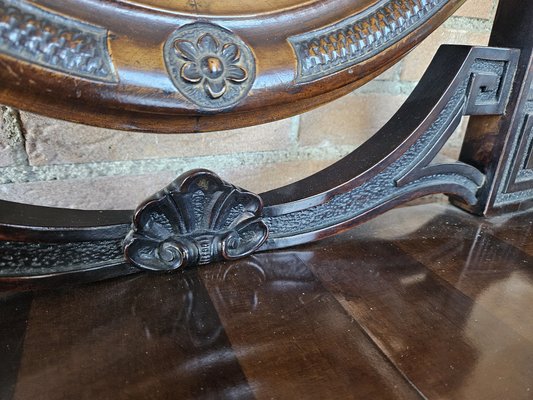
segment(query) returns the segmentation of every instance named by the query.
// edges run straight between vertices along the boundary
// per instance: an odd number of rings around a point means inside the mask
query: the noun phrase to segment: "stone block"
[[[219,132],[187,134],[153,134],[128,132],[99,128],[57,120],[28,113],[22,112],[21,117],[26,134],[26,147],[30,164],[34,166],[56,164],[132,160],[138,159],[183,157],[271,150],[284,149],[291,145],[292,118],[253,127]]]
[[[464,3],[454,15],[456,16],[465,17],[484,19],[488,20],[492,18],[494,13],[495,5],[493,0],[469,0]]]
[[[110,176],[93,178],[44,181],[0,185],[0,199],[46,206],[83,209],[133,209],[143,200],[159,190],[175,179],[176,175],[171,172],[161,172],[149,174],[122,176]],[[335,161],[336,160],[303,160],[259,165],[244,165],[238,168],[223,168],[216,171],[223,179],[236,185],[256,193],[260,193],[295,181],[316,172]]]
[[[472,32],[465,30],[461,30],[451,29],[441,26],[427,38],[404,59],[402,69],[401,80],[408,81],[418,81],[426,70],[441,44],[446,44],[484,45],[488,43],[490,32]]]
[[[354,145],[354,148],[362,143],[380,129],[394,114],[405,100],[406,96],[402,95],[394,95],[385,93],[379,94],[362,94],[355,92],[302,115],[299,134],[299,143],[304,146]]]

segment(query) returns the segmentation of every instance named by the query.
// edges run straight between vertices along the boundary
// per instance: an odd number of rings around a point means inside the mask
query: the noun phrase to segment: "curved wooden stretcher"
[[[136,211],[88,211],[40,207],[2,201],[0,205],[0,281],[5,286],[22,287],[51,280],[55,283],[94,280],[145,270],[169,270],[246,256],[254,252],[281,248],[317,240],[349,228],[413,198],[435,193],[447,193],[456,205],[481,215],[527,208],[533,196],[533,120],[532,77],[533,9],[518,0],[501,0],[490,47],[442,46],[415,90],[389,122],[367,142],[330,167],[296,183],[258,195],[227,183],[211,171],[197,170],[185,174],[140,205]],[[314,1],[280,0],[268,2],[247,1],[71,0],[57,3],[51,0],[0,0],[0,103],[55,117],[104,127],[165,133],[227,129],[275,120],[299,113],[352,91],[398,61],[460,6],[461,0],[368,0]],[[434,158],[466,114],[472,116],[460,161],[437,163]]]

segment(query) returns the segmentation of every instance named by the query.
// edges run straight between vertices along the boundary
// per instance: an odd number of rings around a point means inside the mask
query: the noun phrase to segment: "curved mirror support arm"
[[[196,170],[182,176],[139,206],[132,219],[129,211],[88,211],[53,209],[6,202],[0,203],[0,247],[0,280],[10,285],[19,280],[27,281],[31,276],[49,279],[77,275],[84,281],[129,273],[140,269],[168,270],[220,260],[232,260],[258,251],[285,247],[320,239],[360,223],[408,200],[434,193],[446,193],[468,204],[476,204],[478,191],[485,183],[485,176],[473,166],[460,162],[431,163],[458,125],[463,115],[486,114],[501,115],[505,108],[519,56],[519,50],[458,46],[442,46],[418,86],[392,119],[368,141],[345,158],[320,172],[293,184],[259,195],[251,193],[225,182],[209,171]]]

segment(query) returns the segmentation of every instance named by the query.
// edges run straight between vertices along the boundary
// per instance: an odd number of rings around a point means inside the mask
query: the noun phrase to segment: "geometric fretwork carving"
[[[533,7],[526,1],[500,1],[495,18],[493,32],[489,42],[489,46],[520,49],[516,70],[513,77],[512,89],[505,104],[505,108],[498,112],[499,116],[490,116],[493,107],[494,93],[498,98],[500,92],[504,93],[505,84],[498,84],[492,75],[478,77],[479,84],[484,90],[478,91],[479,95],[487,96],[487,100],[482,104],[481,113],[473,112],[474,116],[470,120],[461,152],[460,159],[477,167],[487,175],[487,182],[480,191],[478,201],[474,207],[463,207],[470,211],[482,215],[493,215],[526,209],[533,204],[533,162],[531,158],[533,134],[532,130],[533,100]],[[474,111],[481,109],[477,105]]]
[[[504,176],[502,180],[500,189],[495,200],[495,206],[499,207],[519,202],[533,198],[533,99],[525,104],[521,123],[518,129],[518,133],[515,140],[515,149],[506,161],[504,172]]]
[[[466,109],[466,115],[488,115],[492,114],[497,115],[502,113],[505,107],[505,102],[500,101],[500,93],[508,93],[509,87],[503,90],[501,80],[502,74],[498,74],[493,72],[486,72],[482,73],[473,73],[472,76],[469,92],[469,97]],[[512,83],[512,79],[508,79],[506,83],[508,86]]]

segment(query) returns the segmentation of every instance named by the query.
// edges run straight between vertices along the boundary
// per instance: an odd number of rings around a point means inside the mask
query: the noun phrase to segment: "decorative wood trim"
[[[528,101],[525,106],[521,116],[522,120],[517,129],[517,140],[511,157],[507,159],[501,186],[495,200],[494,207],[505,207],[506,205],[519,203],[529,199],[533,199],[533,101]]]
[[[475,166],[487,175],[487,182],[482,189],[474,206],[470,206],[455,200],[455,204],[472,212],[483,215],[491,215],[524,209],[533,204],[533,166],[531,160],[533,137],[533,45],[533,9],[531,5],[519,0],[506,0],[499,3],[490,44],[494,46],[509,46],[520,50],[517,71],[512,84],[511,95],[499,117],[492,117],[483,109],[480,116],[471,117],[464,141],[460,159],[465,162]],[[486,87],[490,86],[491,82],[486,82]]]
[[[246,95],[252,86],[255,76],[255,59],[249,47],[233,33],[213,24],[198,23],[184,25],[171,34],[164,46],[164,56],[167,69],[174,84],[181,94],[204,110],[220,110],[238,102]]]
[[[40,65],[62,73],[105,82],[118,82],[118,78],[115,72],[107,46],[107,30],[62,16],[29,4],[23,1],[13,0],[0,0],[0,52],[16,59]]]
[[[161,271],[243,257],[256,251],[285,247],[316,240],[334,234],[382,213],[407,200],[433,193],[447,193],[473,206],[478,200],[477,194],[485,181],[485,176],[473,166],[461,162],[431,163],[458,125],[463,114],[501,110],[507,101],[519,54],[517,50],[490,48],[471,48],[463,46],[442,46],[419,84],[395,116],[367,142],[339,162],[318,173],[291,185],[258,196],[227,183],[211,172],[204,170],[195,170],[182,176],[139,206],[135,214],[130,232],[124,240],[124,273],[131,273],[132,268]],[[102,232],[109,236],[108,245],[117,246],[112,237],[121,241],[119,234],[129,222],[118,224],[117,212],[106,212],[103,222],[93,228],[93,238]],[[26,222],[9,220],[8,227],[0,218],[0,232],[15,226],[18,240],[33,241],[44,227],[31,226]],[[33,275],[37,270],[30,264],[20,267],[15,278],[12,270],[0,268],[0,279],[10,281],[23,274]],[[49,240],[68,239],[68,230],[61,222],[40,236]],[[61,272],[51,268],[47,276],[68,273],[85,273],[95,265],[73,270],[59,264]],[[72,243],[52,245],[57,257],[69,249]],[[82,218],[75,227],[73,237],[82,238],[85,233],[79,229],[85,224]],[[493,76],[490,87],[479,76]],[[115,257],[109,261],[112,266],[117,266]],[[93,245],[84,241],[82,247]],[[27,238],[21,226],[26,226]],[[106,218],[116,224],[106,223]],[[5,246],[14,246],[12,241]]]
[[[0,35],[0,103],[31,112],[90,125],[129,131],[172,133],[219,131],[279,120],[316,107],[350,92],[397,61],[452,14],[466,0],[365,0],[275,1],[270,12],[250,15],[240,8],[239,2],[224,2],[227,14],[195,14],[184,6],[178,11],[165,7],[153,7],[150,1],[94,0],[0,0],[0,15],[3,34],[14,38],[7,41]],[[361,36],[357,52],[327,63],[319,79],[302,80],[299,76],[298,56],[292,43],[302,35],[311,39],[316,32],[326,31],[335,36],[336,31],[349,29],[348,22],[353,22]],[[190,42],[191,59],[175,44]],[[204,42],[215,44],[207,50],[199,41],[206,32],[212,40]],[[18,23],[10,26],[11,14],[16,15]],[[35,45],[48,49],[43,52],[34,50]],[[31,27],[20,20],[33,21]],[[28,31],[31,44],[27,47]]]
[[[8,241],[0,241],[0,268],[2,276],[22,277],[30,275],[40,276],[68,271],[77,271],[91,269],[112,264],[119,264],[124,263],[122,252],[122,240],[107,240],[61,243],[32,243]]]
[[[148,270],[173,270],[181,267],[205,264],[220,260],[231,260],[243,257],[256,251],[265,241],[268,235],[268,229],[260,217],[262,210],[262,202],[259,196],[236,187],[223,181],[215,174],[206,170],[194,170],[181,176],[160,192],[140,205],[135,214],[133,226],[124,243],[124,253],[127,261],[140,268]]]
[[[484,183],[484,176],[473,166],[460,162],[441,164],[429,164],[459,124],[461,117],[471,112],[492,112],[505,106],[517,63],[518,51],[502,49],[475,48],[464,54],[460,47],[442,46],[416,89],[395,116],[366,143],[342,160],[321,172],[285,188],[281,188],[263,195],[265,203],[265,220],[270,230],[270,236],[263,249],[283,247],[318,239],[348,228],[410,199],[433,193],[446,193],[461,199],[468,204],[476,204],[477,192]],[[481,74],[497,74],[496,84],[491,90],[483,86],[483,81],[475,78]],[[377,154],[376,149],[379,145],[385,148],[378,153],[385,155],[380,159],[372,158],[366,163],[357,167],[361,160],[368,160],[368,154]],[[315,194],[305,193],[305,187],[314,187]],[[451,67],[451,59],[459,62],[457,69]],[[323,189],[317,187],[317,182],[328,182]],[[398,139],[398,132],[412,131]],[[300,194],[286,198],[283,193]],[[342,176],[337,182],[330,182],[336,176]],[[343,173],[351,166],[350,173]]]
[[[297,82],[306,82],[322,78],[328,74],[348,68],[369,58],[400,40],[417,27],[421,25],[431,17],[446,1],[442,0],[384,0],[364,13],[355,15],[337,23],[312,32],[296,35],[289,38],[297,57]]]

